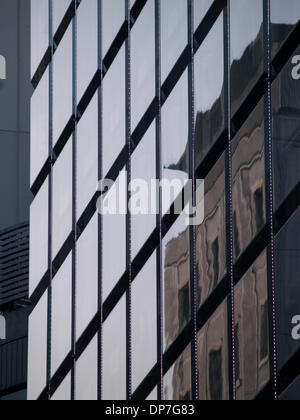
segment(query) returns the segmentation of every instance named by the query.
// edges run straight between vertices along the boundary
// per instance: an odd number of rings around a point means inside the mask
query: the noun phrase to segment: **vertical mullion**
[[[128,275],[128,289],[126,292],[126,351],[127,355],[126,360],[127,396],[127,400],[131,400],[132,392],[132,335],[131,331],[132,327],[131,308],[132,301],[131,296],[131,283],[132,279],[131,266],[131,215],[128,205],[126,219],[126,268]],[[125,62],[126,94],[126,111],[125,109],[126,117],[126,143],[128,151],[128,160],[126,164],[127,180],[127,188],[129,186],[131,179],[131,43],[130,30],[131,23],[130,4],[130,0],[125,0],[125,18],[128,28],[128,36],[125,42],[126,55]],[[129,188],[127,189],[127,202],[129,205],[130,199]]]
[[[77,252],[76,254],[77,242],[77,216],[76,207],[77,199],[76,195],[77,185],[77,164],[76,160],[77,152],[76,147],[77,149],[77,25],[76,0],[74,3],[74,16],[72,22],[72,75],[73,97],[72,99],[73,103],[73,116],[75,123],[74,131],[72,135],[72,228],[74,236],[74,245],[72,251],[72,343],[71,341],[73,362],[71,373],[71,400],[75,400],[76,396],[76,384],[75,386],[76,378],[76,260]]]
[[[230,294],[227,299],[228,341],[228,357],[229,379],[229,400],[236,400],[236,362],[235,339],[235,329],[234,278],[233,255],[233,211],[232,170],[231,116],[231,92],[230,69],[231,60],[230,47],[230,0],[227,0],[227,5],[225,6],[223,14],[224,18],[224,74],[225,120],[225,124],[228,135],[228,146],[225,155],[225,175],[226,207],[226,262],[227,270],[230,280]]]
[[[194,0],[187,0],[188,18],[188,43],[190,50],[191,60],[188,66],[188,97],[189,127],[189,178],[192,182],[192,208],[195,209],[196,205],[196,191],[195,168],[195,142],[194,123],[195,117],[194,78],[194,48],[193,44],[194,24]],[[191,318],[193,326],[193,336],[191,346],[191,358],[192,400],[199,400],[198,389],[198,377],[197,324],[197,289],[196,244],[196,226],[192,225],[189,228],[190,263],[190,276],[191,310]]]
[[[273,391],[274,399],[278,400],[277,385],[277,344],[276,321],[276,309],[275,286],[275,250],[274,229],[273,210],[274,206],[273,187],[273,162],[272,139],[271,101],[271,61],[270,28],[270,0],[263,0],[263,11],[264,41],[264,71],[266,76],[267,92],[264,96],[265,141],[265,168],[266,190],[267,223],[269,231],[270,244],[267,249],[267,263],[269,314],[269,336],[270,350],[272,357],[270,365],[270,377],[273,384]]]
[[[52,317],[52,279],[53,275],[52,270],[52,204],[53,168],[53,93],[53,56],[54,52],[53,35],[53,5],[52,0],[49,0],[48,7],[49,5],[49,40],[51,59],[49,65],[49,146],[50,166],[50,170],[48,178],[48,266],[50,282],[48,289],[48,302],[47,325],[47,367],[46,365],[47,373],[47,396],[50,401],[51,397],[51,339]]]
[[[101,322],[98,334],[98,385],[98,400],[101,400],[103,391],[102,382],[103,371],[102,370],[102,363],[103,359],[102,355],[103,347],[103,330],[102,301],[103,256],[103,216],[98,212],[98,310],[101,315]],[[98,0],[98,68],[101,72],[101,83],[98,92],[98,180],[101,180],[103,176],[102,153],[103,147],[103,129],[102,125],[103,119],[103,96],[102,77],[103,73],[102,64],[102,57],[103,53],[102,48],[102,18],[103,20],[102,11],[102,0]]]
[[[163,314],[162,310],[163,306],[162,271],[162,192],[160,183],[159,181],[158,190],[158,200],[156,224],[159,234],[159,244],[156,252],[157,270],[157,350],[157,358],[159,373],[159,383],[157,389],[157,400],[163,400]],[[156,74],[156,94],[158,105],[156,120],[156,179],[161,182],[162,176],[162,160],[161,137],[161,0],[155,0],[155,34]]]

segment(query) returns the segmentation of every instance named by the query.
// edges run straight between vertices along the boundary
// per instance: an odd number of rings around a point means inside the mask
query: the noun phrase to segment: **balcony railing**
[[[27,378],[27,337],[23,337],[0,345],[0,392],[6,390],[12,389],[19,386],[26,384]]]
[[[1,232],[0,233],[0,307],[9,303],[28,298],[29,270],[29,224],[22,224]]]

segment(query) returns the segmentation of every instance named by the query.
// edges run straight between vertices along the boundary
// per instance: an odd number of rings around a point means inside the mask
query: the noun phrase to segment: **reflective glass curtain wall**
[[[33,307],[29,323],[29,399],[76,400],[118,399],[217,400],[287,397],[299,374],[299,343],[292,338],[291,317],[297,314],[298,274],[297,217],[299,211],[298,130],[298,90],[300,78],[295,68],[300,12],[296,1],[287,0],[291,9],[274,0],[32,0],[32,83],[35,89],[32,97],[31,188],[35,198],[31,208],[30,293]],[[170,200],[162,186],[156,196],[153,214],[133,213],[100,216],[96,211],[97,182],[105,177],[115,182],[105,198],[111,198],[117,188],[128,204],[131,198],[126,188],[131,179],[180,181],[204,179],[204,220],[199,226],[189,226],[187,214],[176,215],[172,205],[179,191]]]

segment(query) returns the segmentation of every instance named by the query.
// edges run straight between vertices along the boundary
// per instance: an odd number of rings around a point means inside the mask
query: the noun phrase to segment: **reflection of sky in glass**
[[[195,31],[202,20],[205,16],[210,7],[214,1],[215,0],[195,0],[194,3],[194,19]]]
[[[164,0],[161,4],[161,23],[162,21],[161,30],[162,64],[162,81],[166,78],[171,69],[187,44],[187,37],[188,33],[187,24],[187,2],[180,0]]]
[[[273,23],[277,23],[294,24],[298,22],[300,18],[300,0],[271,0],[271,20]]]
[[[187,73],[186,71],[177,84],[174,90],[167,100],[167,101],[162,109],[162,144],[163,164],[164,168],[168,168],[171,164],[177,164],[179,160],[185,151],[188,139],[188,80]]]
[[[195,57],[195,84],[197,93],[196,98],[196,110],[204,112],[210,110],[217,99],[220,95],[223,87],[224,71],[223,59],[224,55],[223,50],[223,17],[220,16],[197,53]]]
[[[113,41],[125,19],[125,4],[124,0],[102,0],[102,13],[103,17],[102,21],[103,29],[103,55],[104,57]]]
[[[231,0],[231,58],[232,62],[241,58],[247,46],[255,40],[260,30],[263,18],[263,5],[261,0]]]

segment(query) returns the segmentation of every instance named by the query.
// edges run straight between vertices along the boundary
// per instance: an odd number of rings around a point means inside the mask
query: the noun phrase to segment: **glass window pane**
[[[275,238],[275,258],[276,292],[277,334],[277,339],[278,347],[277,349],[279,370],[287,361],[300,347],[300,341],[293,338],[293,330],[295,326],[297,331],[297,324],[292,324],[293,318],[300,315],[299,310],[300,293],[299,282],[300,258],[300,209],[294,215]]]
[[[196,259],[198,271],[198,301],[200,307],[213,291],[226,274],[226,230],[225,209],[226,205],[225,198],[225,156],[223,155],[216,164],[205,179],[204,216],[204,220],[202,224],[196,227]]]
[[[95,95],[79,122],[77,126],[77,198],[76,202],[77,206],[77,218],[79,219],[82,214],[95,193],[98,180],[98,96]]]
[[[51,401],[70,401],[71,399],[71,374],[67,374],[69,375],[64,380],[58,389],[54,394],[51,399]]]
[[[71,253],[53,279],[52,284],[52,321],[51,328],[52,326],[51,347],[51,370],[53,376],[64,359],[71,350],[72,324],[72,260]]]
[[[80,237],[77,242],[77,268],[76,291],[77,298],[76,307],[76,334],[78,339],[84,331],[98,310],[98,218],[96,214],[86,228]]]
[[[71,0],[52,0],[53,4],[53,33],[54,35],[59,26],[68,8],[71,3]]]
[[[105,56],[123,23],[125,20],[125,0],[102,0],[102,12],[103,20],[102,18],[103,32],[103,56]]]
[[[126,400],[126,304],[125,296],[120,302],[110,315],[103,325],[103,400]]]
[[[205,400],[220,401],[229,399],[229,387],[228,364],[228,333],[227,310],[227,303],[225,300],[211,318],[201,330],[198,334],[198,361],[199,383],[199,400]]]
[[[188,179],[189,171],[188,125],[188,73],[186,71],[179,81],[162,109],[162,169],[163,179],[170,182],[173,187],[171,190],[171,197],[167,187],[162,186],[162,202],[163,214],[167,213],[171,205],[182,189],[185,181]]]
[[[103,175],[105,177],[122,149],[125,145],[126,141],[125,131],[126,123],[125,119],[126,115],[125,108],[125,77],[124,73],[125,65],[125,47],[123,46],[108,72],[103,81]]]
[[[76,363],[76,381],[75,390],[76,394],[75,399],[78,401],[96,401],[98,397],[98,371],[97,367],[98,361],[98,344],[97,337],[95,337],[81,356]]]
[[[37,400],[46,385],[47,359],[47,310],[48,306],[47,301],[48,297],[47,293],[45,293],[36,307],[29,317],[29,332],[28,355],[28,401]]]
[[[49,0],[31,0],[31,62],[31,78],[32,78],[40,63],[48,47],[49,43]]]
[[[232,114],[234,115],[253,87],[259,78],[263,73],[264,60],[263,59],[263,30],[262,26],[263,16],[263,2],[260,0],[231,0],[231,76]]]
[[[31,149],[31,174],[30,176],[32,185],[46,161],[49,155],[49,71],[47,70],[33,94],[31,100],[31,141],[30,145]]]
[[[235,288],[235,327],[236,361],[236,388],[238,400],[252,400],[255,396],[266,384],[270,378],[269,328],[268,305],[267,266],[266,252],[264,252],[240,281]]]
[[[156,401],[158,400],[158,396],[157,389],[156,387],[152,392],[147,398],[146,401]]]
[[[298,376],[294,382],[286,389],[280,397],[279,400],[284,401],[300,401],[300,395],[299,391],[300,383],[300,376]]]
[[[173,67],[182,52],[188,43],[187,35],[188,37],[187,18],[187,2],[182,0],[165,0],[161,2],[161,76],[163,81],[164,81]]]
[[[48,178],[44,183],[31,205],[30,212],[30,268],[29,295],[31,295],[48,269]]]
[[[54,166],[53,173],[53,210],[52,243],[53,257],[55,257],[72,230],[72,142],[69,140]]]
[[[272,48],[272,52],[273,56],[275,55],[291,32],[299,21],[300,19],[300,2],[297,0],[271,0],[271,30]]]
[[[154,253],[151,258],[143,268],[135,280],[132,286],[132,371],[133,391],[137,388],[155,364],[157,360],[157,322],[156,311],[157,307],[156,298],[156,253]]]
[[[53,144],[55,145],[67,124],[73,112],[72,99],[73,99],[72,94],[72,29],[70,26],[57,49],[53,57],[53,107],[54,111],[53,118]]]
[[[221,15],[210,32],[198,51],[195,56],[195,162],[198,166],[220,135],[224,128],[224,63],[223,40],[223,16]]]
[[[194,3],[194,22],[195,30],[196,30],[198,26],[202,21],[212,4],[213,4],[214,0],[195,0]]]
[[[262,229],[266,222],[265,183],[265,166],[264,143],[264,103],[263,99],[249,117],[234,139],[232,147],[233,151],[232,165],[233,175],[233,217],[234,239],[234,256],[236,260],[239,257],[259,231]]]
[[[95,74],[98,67],[98,0],[83,0],[80,5],[77,12],[77,98],[79,102],[81,98]]]
[[[155,95],[155,15],[154,0],[148,0],[141,14],[135,24],[131,32],[131,78],[132,83],[131,87],[132,103],[132,130],[136,127]]]
[[[164,349],[168,348],[188,323],[190,319],[190,260],[189,237],[189,228],[186,224],[186,215],[183,213],[177,220],[163,240],[163,280],[164,302]]]
[[[272,129],[274,160],[274,174],[275,206],[277,209],[282,202],[296,185],[299,183],[300,141],[300,80],[294,80],[292,74],[293,66],[290,60],[272,85]],[[299,46],[294,55],[300,55],[300,49]]]
[[[156,226],[156,214],[151,214],[151,204],[154,205],[156,200],[156,193],[152,203],[151,201],[153,193],[151,189],[151,181],[156,179],[156,152],[155,129],[155,124],[152,125],[142,140],[132,157],[131,168],[131,173],[134,190],[131,195],[132,215],[132,257],[135,257]],[[155,205],[153,209],[157,209]]]
[[[164,400],[177,401],[191,400],[192,397],[191,392],[191,346],[189,345],[171,368],[164,377]]]
[[[105,300],[125,271],[126,267],[126,219],[125,212],[122,214],[105,214],[102,219],[103,233],[103,299]],[[108,194],[107,194],[106,199],[110,202],[114,203],[118,193],[121,191],[124,193],[124,201],[126,204],[127,176],[123,171],[117,180],[117,181]]]

